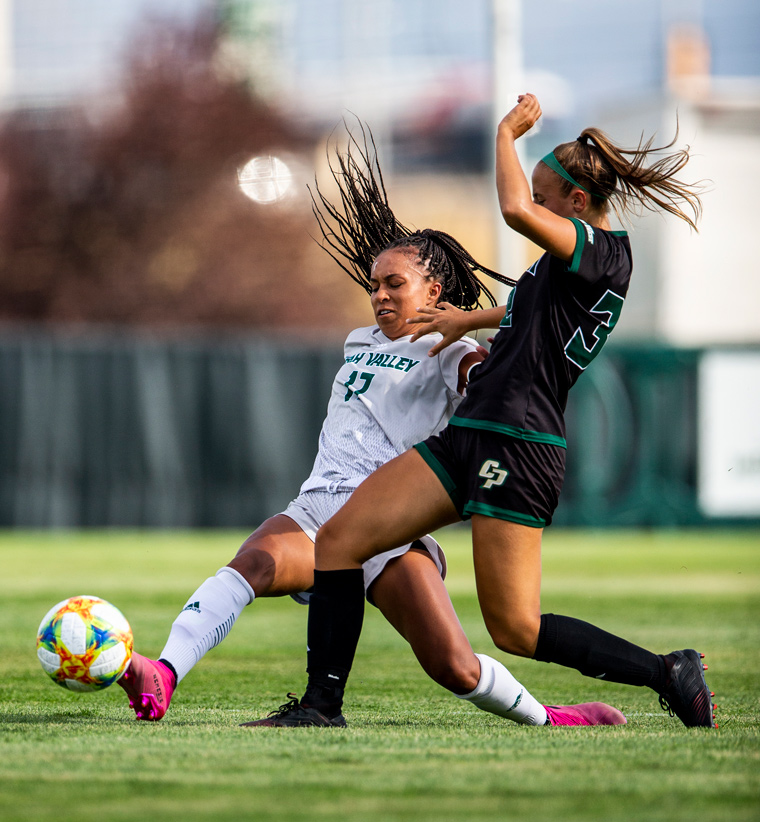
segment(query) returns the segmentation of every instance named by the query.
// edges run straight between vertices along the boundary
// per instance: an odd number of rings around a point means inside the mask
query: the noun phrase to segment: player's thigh
[[[479,663],[463,630],[439,571],[427,551],[413,548],[406,553],[390,561],[373,584],[371,590],[372,600],[390,623],[409,643],[422,667],[436,682],[457,693],[466,693],[476,688],[480,674]]]
[[[377,554],[414,541],[429,532],[459,520],[459,516],[450,497],[434,473],[413,448],[382,466],[360,484],[348,501],[318,532],[316,544],[316,567],[321,570],[356,567]]]
[[[268,519],[247,538],[229,565],[246,578],[257,596],[280,596],[308,590],[313,584],[314,560],[314,544],[294,520],[282,513]]]
[[[478,596],[486,627],[498,648],[522,656],[533,656],[540,626],[541,550],[542,530],[487,516],[477,515],[472,517],[473,555]]]

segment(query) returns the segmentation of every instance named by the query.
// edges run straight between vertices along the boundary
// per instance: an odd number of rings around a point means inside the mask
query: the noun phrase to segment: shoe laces
[[[295,693],[286,693],[289,701],[283,704],[277,709],[270,712],[267,716],[267,718],[274,717],[283,717],[301,707],[299,699]]]

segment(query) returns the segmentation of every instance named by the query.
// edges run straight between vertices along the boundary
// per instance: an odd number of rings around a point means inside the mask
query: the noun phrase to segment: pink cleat
[[[601,702],[593,702],[567,706],[544,706],[548,716],[548,724],[555,726],[585,726],[608,725],[619,725],[626,724],[627,720],[621,712],[613,707]]]
[[[162,662],[149,659],[133,652],[129,668],[117,682],[125,691],[129,699],[129,705],[135,712],[137,720],[158,721],[164,716],[168,708],[175,688],[174,675]]]

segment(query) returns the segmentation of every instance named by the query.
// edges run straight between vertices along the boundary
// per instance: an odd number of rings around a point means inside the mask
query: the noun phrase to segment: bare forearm
[[[466,312],[464,320],[467,322],[467,331],[473,331],[498,328],[506,312],[506,306],[503,305],[491,308]]]
[[[497,132],[496,153],[496,179],[500,210],[506,222],[509,226],[524,210],[532,205],[532,196],[530,188],[519,160],[515,145],[515,138],[513,128],[503,121]]]
[[[412,342],[427,334],[439,332],[443,338],[429,350],[429,356],[435,356],[446,347],[472,331],[498,328],[506,310],[505,306],[473,311],[465,311],[446,303],[440,303],[434,308],[425,307],[417,308],[418,316],[406,320],[411,325],[417,326],[411,337]]]

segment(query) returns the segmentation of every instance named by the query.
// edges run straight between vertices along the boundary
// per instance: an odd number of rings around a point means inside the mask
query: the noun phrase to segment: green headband
[[[557,159],[553,151],[541,159],[542,162],[574,186],[593,196],[603,199],[607,199],[606,195],[597,194],[588,190],[588,189],[576,181],[564,168]]]

